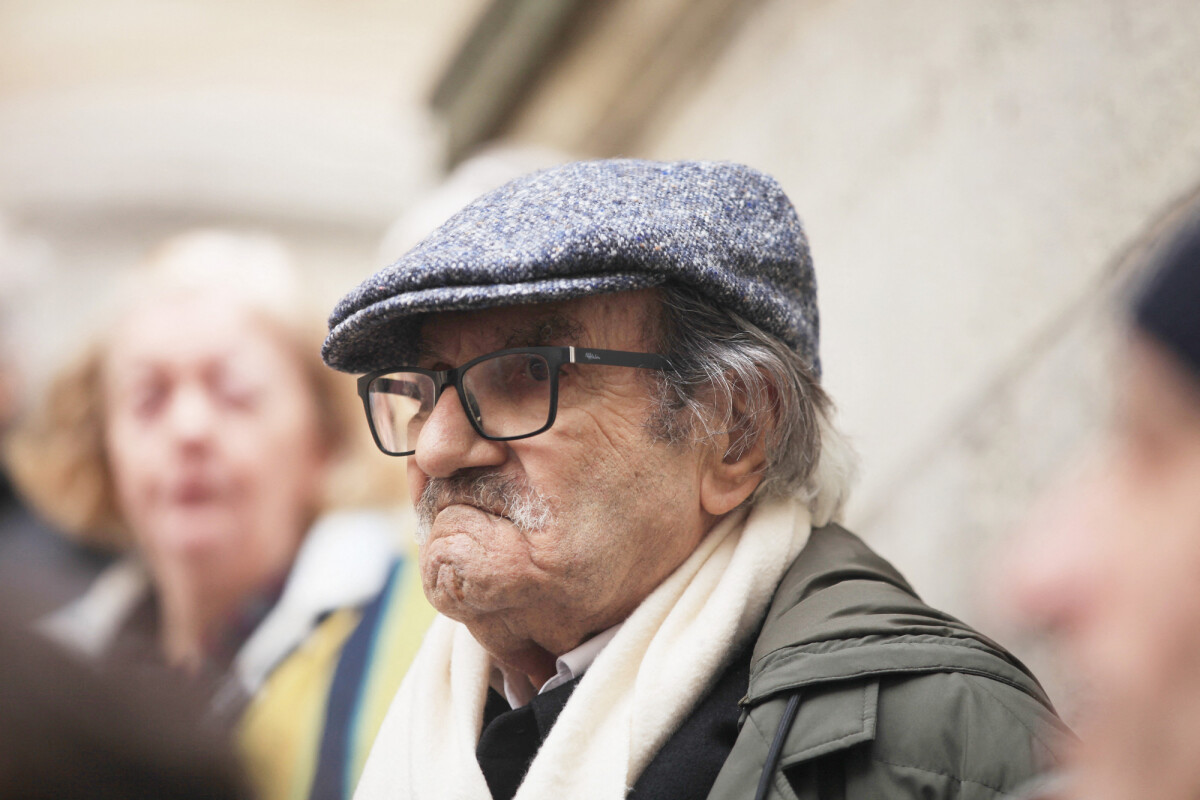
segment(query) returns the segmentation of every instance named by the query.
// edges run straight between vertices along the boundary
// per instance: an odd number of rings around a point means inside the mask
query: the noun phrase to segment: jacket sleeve
[[[790,694],[777,695],[747,710],[737,742],[710,795],[710,800],[753,800],[774,739],[782,736],[778,765],[770,777],[768,797],[774,800],[850,800],[954,798],[958,800],[994,800],[1018,796],[1019,787],[1054,765],[1054,744],[1066,731],[1048,708],[1025,692],[990,678],[956,672],[930,672],[849,680],[802,689],[798,713],[787,731],[779,732]]]

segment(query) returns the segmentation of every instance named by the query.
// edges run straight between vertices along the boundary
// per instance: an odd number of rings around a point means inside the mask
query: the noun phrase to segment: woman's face
[[[199,295],[177,298],[135,311],[118,327],[104,363],[105,440],[119,508],[158,582],[184,580],[237,597],[279,577],[288,569],[318,498],[324,463],[315,399],[300,362],[270,328],[240,307],[217,297]]]
[[[1104,443],[1080,472],[1045,499],[1012,552],[1013,565],[1006,598],[1025,619],[1052,633],[1075,677],[1091,690],[1077,729],[1081,738],[1073,754],[1079,771],[1079,798],[1200,798],[1200,570],[1200,405],[1192,376],[1159,346],[1142,339],[1129,351],[1117,393],[1117,413]]]

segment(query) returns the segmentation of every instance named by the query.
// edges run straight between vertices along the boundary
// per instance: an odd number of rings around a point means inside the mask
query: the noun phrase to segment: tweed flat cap
[[[521,177],[477,199],[389,267],[384,268],[343,298],[332,312],[322,355],[329,366],[346,372],[362,372],[412,363],[421,316],[431,313],[546,302],[663,285],[671,281],[690,286],[783,340],[819,371],[816,285],[806,237],[791,203],[773,178],[745,166],[723,162],[655,162],[635,160],[607,160],[567,164]]]

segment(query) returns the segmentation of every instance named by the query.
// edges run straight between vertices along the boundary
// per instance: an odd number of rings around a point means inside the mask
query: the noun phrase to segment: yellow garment
[[[260,800],[307,800],[316,767],[316,754],[322,733],[328,690],[343,644],[358,623],[361,613],[358,609],[344,609],[330,615],[313,632],[270,676],[243,715],[238,732],[239,743]]]
[[[418,559],[415,554],[405,561],[400,577],[402,582],[387,610],[376,644],[377,652],[373,662],[376,666],[370,673],[359,710],[355,739],[359,746],[354,749],[352,766],[354,785],[361,774],[371,747],[378,733],[395,694],[423,641],[424,636],[437,613],[425,597],[420,576]]]
[[[309,800],[319,769],[327,772],[321,796],[350,798],[393,697],[414,658],[435,615],[422,590],[417,557],[400,559],[381,594],[361,609],[342,609],[326,617],[295,651],[273,670],[240,721],[239,742],[260,800]],[[329,754],[321,749],[329,737],[345,746],[323,766],[318,759]],[[331,705],[335,691],[342,703]]]

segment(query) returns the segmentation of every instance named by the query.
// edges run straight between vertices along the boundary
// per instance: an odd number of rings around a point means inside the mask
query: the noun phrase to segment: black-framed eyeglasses
[[[395,456],[413,455],[422,427],[446,388],[453,386],[475,431],[486,440],[501,441],[521,439],[542,433],[552,426],[557,413],[559,368],[565,364],[591,364],[660,370],[670,369],[670,363],[663,355],[567,346],[510,348],[483,355],[455,368],[439,371],[407,366],[371,372],[358,378],[358,388],[375,442],[384,453]]]

